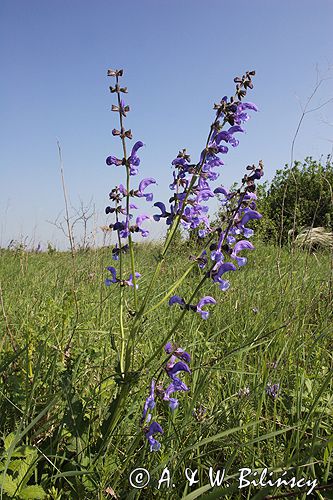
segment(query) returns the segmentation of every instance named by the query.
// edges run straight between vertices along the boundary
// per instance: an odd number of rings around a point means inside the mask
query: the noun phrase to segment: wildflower
[[[123,165],[125,164],[124,160],[118,158],[114,156],[110,156],[106,158],[106,164],[109,166],[113,165],[118,166]]]
[[[241,240],[236,243],[231,254],[230,255],[233,259],[237,260],[238,265],[240,266],[244,266],[247,262],[247,258],[245,257],[238,257],[238,253],[243,250],[246,249],[251,250],[255,249],[251,242],[245,240]]]
[[[221,276],[225,273],[231,271],[235,271],[236,269],[235,265],[230,262],[225,262],[227,263],[222,263],[218,264],[218,269],[214,271],[210,274],[212,274],[212,278],[214,283],[219,283],[219,287],[222,291],[226,291],[230,286],[230,283],[227,281],[222,279]]]
[[[115,260],[119,260],[121,252],[122,253],[127,253],[129,249],[129,245],[127,244],[126,244],[120,248],[118,248],[118,246],[117,242],[115,246],[112,250],[112,259]]]
[[[171,367],[167,366],[166,369],[168,375],[174,382],[176,379],[176,383],[179,379],[175,376],[179,373],[182,372],[192,373],[191,372],[189,368],[185,362],[181,361],[180,361],[176,363]]]
[[[107,269],[111,274],[112,277],[110,278],[105,279],[105,286],[109,286],[114,283],[119,283],[121,287],[122,286],[134,286],[133,281],[133,275],[131,274],[129,275],[129,279],[127,280],[121,280],[117,278],[116,274],[116,270],[113,266],[108,266]],[[140,278],[141,274],[135,271],[135,275],[136,279]],[[136,284],[136,288],[138,288],[138,284]]]
[[[209,315],[209,312],[207,311],[202,310],[202,307],[208,304],[216,304],[216,303],[215,299],[209,296],[205,296],[199,301],[196,307],[198,313],[201,315],[202,319],[207,319]]]
[[[209,296],[206,296],[201,299],[196,305],[192,304],[186,304],[186,303],[183,298],[177,295],[173,296],[169,299],[169,304],[170,306],[174,304],[178,303],[182,309],[191,310],[192,310],[199,313],[203,319],[207,319],[209,315],[209,312],[207,311],[202,310],[202,307],[208,304],[216,304],[216,303],[215,299]]]
[[[280,385],[279,383],[275,384],[268,383],[266,387],[266,391],[267,395],[271,397],[272,399],[276,399],[279,394],[280,390]]]
[[[156,184],[156,180],[152,178],[145,178],[140,182],[138,190],[134,192],[134,195],[140,197],[145,197],[147,202],[148,200],[149,202],[153,200],[153,193],[144,193],[145,188],[152,184]]]
[[[158,222],[161,218],[166,218],[166,224],[169,225],[170,225],[175,215],[175,214],[172,208],[171,211],[172,212],[167,212],[164,203],[160,202],[157,202],[153,205],[157,207],[161,210],[161,214],[157,214],[153,216],[153,219]]]
[[[163,400],[168,402],[170,407],[171,411],[174,411],[179,405],[178,399],[169,396],[175,392],[185,391],[185,392],[189,391],[189,389],[184,382],[179,379],[176,376],[175,379],[169,385],[165,391],[163,391]]]
[[[190,354],[185,351],[182,349],[168,342],[165,346],[164,348],[166,353],[168,354],[172,354],[171,353],[178,358],[183,360],[187,363],[189,363],[191,360]]]
[[[153,436],[158,433],[159,433],[163,434],[163,430],[161,426],[156,422],[155,421],[150,424],[149,428],[145,431],[146,438],[147,438],[150,445],[150,451],[159,451],[161,445]]]
[[[138,172],[138,168],[137,168],[140,164],[140,159],[137,155],[137,152],[139,148],[143,147],[143,145],[144,145],[142,141],[137,141],[134,145],[132,149],[130,157],[128,158],[128,162],[130,166],[130,175],[136,175]]]
[[[152,410],[155,406],[155,401],[154,397],[155,389],[155,382],[153,379],[151,382],[151,387],[149,396],[148,396],[145,401],[141,421],[142,424],[145,420],[147,416],[147,418],[148,423],[151,419],[151,415],[148,411],[148,410]],[[148,413],[148,417],[147,414],[147,412]]]
[[[240,222],[240,225],[243,226],[246,224],[251,220],[255,220],[263,218],[262,217],[262,215],[256,211],[254,210],[248,209],[243,216]]]

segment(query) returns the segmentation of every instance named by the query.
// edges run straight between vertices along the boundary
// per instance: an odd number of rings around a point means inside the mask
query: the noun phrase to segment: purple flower
[[[130,157],[129,156],[128,161],[130,165],[130,175],[136,175],[138,172],[138,168],[137,168],[140,164],[140,159],[136,154],[139,148],[143,147],[143,145],[144,145],[142,141],[137,141],[134,145],[132,149]]]
[[[187,307],[185,302],[184,299],[177,295],[173,295],[169,300],[169,305],[171,306],[177,303],[183,308]]]
[[[148,411],[148,410],[152,410],[155,406],[155,401],[154,397],[155,391],[155,382],[153,379],[151,382],[151,387],[149,396],[146,399],[144,405],[141,421],[142,424],[146,418]],[[149,419],[149,414],[148,417],[149,420],[151,417]]]
[[[178,400],[175,398],[170,398],[168,399],[169,403],[169,406],[171,410],[172,411],[173,411],[178,408],[179,404]]]
[[[245,110],[246,109],[257,111],[258,111],[258,107],[253,103],[249,102],[243,102],[238,105],[238,110],[241,111]]]
[[[121,280],[116,277],[116,270],[114,267],[110,266],[106,269],[111,273],[112,277],[113,278],[107,278],[105,281],[105,286],[109,286],[113,283],[120,283],[121,286],[134,286],[133,283],[133,276],[131,273],[128,280]],[[141,274],[137,272],[135,272],[135,274],[136,278],[140,278]],[[136,283],[136,288],[138,288],[138,286]]]
[[[241,240],[236,243],[231,254],[231,258],[236,259],[239,266],[241,266],[245,265],[247,261],[247,257],[238,257],[238,253],[243,250],[247,249],[249,250],[253,250],[254,248],[253,244],[250,242],[245,240]]]
[[[175,363],[171,368],[167,366],[166,369],[166,370],[171,379],[173,380],[176,378],[179,380],[176,376],[179,372],[183,371],[186,372],[191,373],[190,369],[189,368],[185,362],[181,361]]]
[[[114,165],[119,166],[123,164],[123,160],[119,159],[114,156],[110,156],[106,158],[106,164],[109,166]]]
[[[124,283],[125,285],[133,287],[134,286],[133,281],[133,276],[131,273],[128,280],[124,280]],[[136,279],[140,278],[141,276],[141,274],[137,272],[135,272],[135,275]],[[136,289],[138,289],[138,284],[136,284]]]
[[[248,209],[243,216],[240,222],[240,225],[243,226],[246,224],[251,220],[255,220],[263,218],[262,217],[262,215],[256,211],[254,210]]]
[[[109,278],[105,279],[105,285],[110,287],[111,283],[117,283],[118,281],[118,279],[116,277],[116,269],[113,267],[109,266],[108,268],[107,266],[107,270],[111,273],[112,277],[113,278]]]
[[[191,360],[189,353],[188,353],[182,349],[168,342],[165,346],[164,349],[167,354],[171,354],[171,353],[178,358],[183,360],[187,363],[189,363]]]
[[[152,184],[156,184],[156,180],[152,178],[145,178],[140,182],[138,190],[135,193],[136,196],[141,197],[145,197],[147,202],[148,200],[149,202],[153,200],[153,193],[144,193],[145,188]]]
[[[207,311],[202,310],[202,306],[203,307],[208,304],[216,304],[216,303],[215,299],[209,296],[205,296],[199,301],[196,307],[197,312],[201,315],[202,319],[207,319],[209,315],[209,312]]]
[[[170,399],[169,398],[170,394],[171,394],[178,391],[182,391],[186,392],[190,390],[189,389],[184,382],[179,379],[178,377],[174,377],[172,382],[170,384],[166,390],[164,394],[164,400]]]
[[[161,444],[153,437],[155,434],[159,433],[163,434],[163,430],[161,426],[156,422],[155,421],[150,424],[150,425],[148,429],[145,433],[147,438],[150,445],[150,451],[159,451]]]
[[[222,279],[221,276],[225,273],[231,271],[235,271],[236,269],[235,265],[233,263],[227,262],[225,263],[221,263],[217,269],[217,270],[213,271],[212,274],[212,278],[214,283],[219,283],[219,287],[222,291],[226,291],[229,288],[230,284],[228,281]]]
[[[275,384],[268,383],[266,387],[266,392],[272,399],[276,399],[280,391],[280,385],[279,383]]]
[[[120,248],[118,248],[118,244],[116,243],[115,247],[112,250],[112,259],[115,260],[119,260],[121,252],[122,253],[126,254],[129,249],[129,245],[127,244],[126,244]]]
[[[161,210],[161,214],[157,214],[153,216],[153,219],[158,222],[161,218],[166,218],[166,224],[169,225],[170,225],[175,215],[172,209],[171,212],[167,212],[164,203],[160,202],[157,202],[153,205],[157,207]]]

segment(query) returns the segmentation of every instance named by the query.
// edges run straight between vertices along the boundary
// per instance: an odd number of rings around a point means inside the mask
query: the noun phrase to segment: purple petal
[[[240,224],[243,226],[253,219],[258,219],[262,218],[262,214],[261,214],[254,210],[249,209],[244,215],[241,220]]]
[[[156,184],[156,180],[152,178],[146,178],[142,180],[139,185],[139,191],[142,192],[146,189],[146,187],[152,184]]]
[[[112,277],[113,277],[111,281],[114,283],[117,281],[116,278],[116,269],[114,267],[110,266],[108,266],[107,269],[112,275]]]
[[[222,186],[217,188],[214,191],[215,194],[225,194],[223,195],[228,196],[230,193]]]
[[[137,141],[134,145],[131,152],[131,156],[136,156],[136,151],[137,153],[138,149],[144,146],[144,143],[141,141]]]
[[[221,131],[216,135],[214,140],[218,145],[223,139],[225,142],[229,142],[230,136],[230,134],[226,131]]]
[[[233,134],[237,132],[244,132],[244,130],[241,126],[237,125],[230,127],[228,131],[229,134]]]
[[[253,244],[250,242],[245,240],[241,240],[236,243],[233,249],[233,251],[231,255],[234,259],[237,256],[238,252],[239,252],[246,249],[251,250],[255,249],[254,248]]]
[[[151,423],[147,432],[146,435],[147,438],[154,435],[154,434],[159,433],[163,434],[163,430],[161,426],[155,421]]]
[[[191,373],[190,369],[189,368],[185,362],[181,361],[179,361],[170,369],[167,370],[168,375],[172,378],[176,375],[181,371],[188,372],[186,373]]]
[[[114,165],[118,166],[122,164],[122,160],[117,158],[114,156],[110,156],[106,158],[106,163],[108,166],[113,165]]]
[[[231,271],[236,271],[236,268],[234,264],[230,262],[226,262],[222,264],[221,264],[218,269],[217,276],[220,277],[225,273]]]
[[[171,410],[172,411],[173,411],[178,408],[179,404],[178,400],[174,398],[169,398],[169,406]]]
[[[169,304],[170,306],[176,303],[180,304],[181,306],[185,306],[186,304],[184,300],[180,296],[176,295],[173,295],[169,300]]]
[[[125,187],[124,187],[121,183],[118,187],[120,193],[124,195],[125,196],[127,195],[127,191]]]
[[[164,349],[167,354],[171,354],[172,350],[173,352],[173,347],[171,343],[169,341],[164,347]]]
[[[197,307],[199,309],[201,309],[204,305],[209,304],[216,304],[216,300],[213,297],[209,296],[205,296],[198,302]]]
[[[230,287],[230,283],[226,280],[221,279],[219,282],[219,288],[223,291],[227,291],[229,288]]]
[[[253,111],[258,111],[258,107],[253,103],[249,102],[243,102],[238,105],[238,109],[242,110],[246,109],[255,110]]]
[[[245,257],[236,257],[237,262],[240,267],[244,266],[244,264],[245,266],[247,262],[247,258]]]
[[[136,225],[139,226],[143,223],[142,222],[148,219],[150,219],[150,217],[144,214],[139,216],[136,219]]]

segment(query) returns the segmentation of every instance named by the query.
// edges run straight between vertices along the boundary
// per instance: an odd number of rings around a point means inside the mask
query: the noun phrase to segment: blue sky
[[[0,5],[1,99],[2,132],[0,138],[0,246],[6,246],[11,239],[27,238],[33,244],[50,241],[59,246],[65,245],[60,231],[47,221],[54,221],[63,209],[57,141],[61,143],[67,187],[73,207],[93,199],[99,225],[107,221],[103,214],[110,189],[122,180],[120,169],[105,166],[105,157],[120,153],[120,144],[111,134],[117,115],[109,111],[114,98],[107,90],[112,80],[106,76],[108,67],[124,68],[123,82],[129,89],[127,100],[131,107],[126,124],[133,130],[134,139],[143,141],[141,176],[154,176],[158,182],[154,201],[165,201],[170,197],[171,162],[181,148],[187,147],[194,162],[203,147],[213,115],[212,105],[224,95],[233,94],[233,78],[249,69],[256,69],[255,88],[247,98],[261,108],[246,125],[246,135],[242,135],[239,147],[228,154],[219,181],[227,186],[241,177],[245,166],[263,158],[267,180],[272,179],[275,171],[289,161],[292,138],[301,114],[300,103],[305,104],[316,83],[318,65],[321,76],[333,76],[331,71],[333,48],[331,29],[333,18],[333,3],[329,0],[231,1],[219,0],[128,0],[124,2],[105,0],[2,0]],[[333,104],[331,103],[306,116],[296,142],[294,158],[301,160],[310,155],[317,158],[332,151]],[[324,80],[309,108],[320,106],[333,97],[332,80]],[[161,233],[161,226],[152,226],[153,237]]]

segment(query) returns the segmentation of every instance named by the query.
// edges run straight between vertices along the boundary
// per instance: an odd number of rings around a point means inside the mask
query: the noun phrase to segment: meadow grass
[[[166,357],[162,349],[147,367],[147,361],[165,338],[181,312],[177,305],[169,308],[167,301],[158,308],[153,308],[187,268],[190,255],[199,253],[187,243],[174,244],[168,264],[163,263],[147,308],[151,312],[140,325],[131,372],[126,382],[120,377],[118,356],[119,342],[119,287],[103,285],[108,273],[104,268],[112,264],[110,248],[76,253],[74,263],[70,253],[36,254],[23,251],[0,251],[1,280],[0,425],[2,444],[2,498],[96,499],[111,498],[197,498],[256,499],[290,490],[250,487],[238,490],[238,470],[244,466],[259,471],[266,467],[278,476],[285,469],[292,476],[317,479],[320,486],[332,482],[331,459],[333,444],[332,347],[332,282],[330,256],[324,253],[313,255],[298,249],[293,252],[256,242],[256,250],[249,254],[249,265],[227,275],[232,287],[225,294],[208,280],[198,297],[210,294],[218,299],[218,305],[210,307],[210,318],[204,322],[197,313],[188,312],[169,340],[177,343],[192,355],[191,374],[185,376],[191,392],[179,394],[180,407],[171,415],[168,406],[158,405],[158,420],[164,428],[160,452],[151,453],[139,423],[152,376],[164,377],[162,367]],[[158,243],[135,245],[136,269],[143,275],[139,282],[139,297],[143,296],[161,249]],[[129,482],[130,472],[141,466],[150,471],[150,484],[143,489],[133,488]],[[188,299],[200,277],[200,271],[195,268],[175,293]],[[209,467],[225,470],[230,486],[210,487]],[[158,488],[158,481],[166,466],[172,475],[171,486]],[[190,487],[185,475],[185,468],[197,469],[199,482]],[[131,290],[126,290],[126,307],[129,322],[133,306]],[[266,392],[267,384],[279,384],[278,397],[272,398]],[[329,498],[329,491],[317,491],[312,498]],[[119,406],[117,396],[122,390],[126,403]],[[130,263],[126,261],[124,274],[130,274]],[[306,498],[304,488],[296,498]]]

